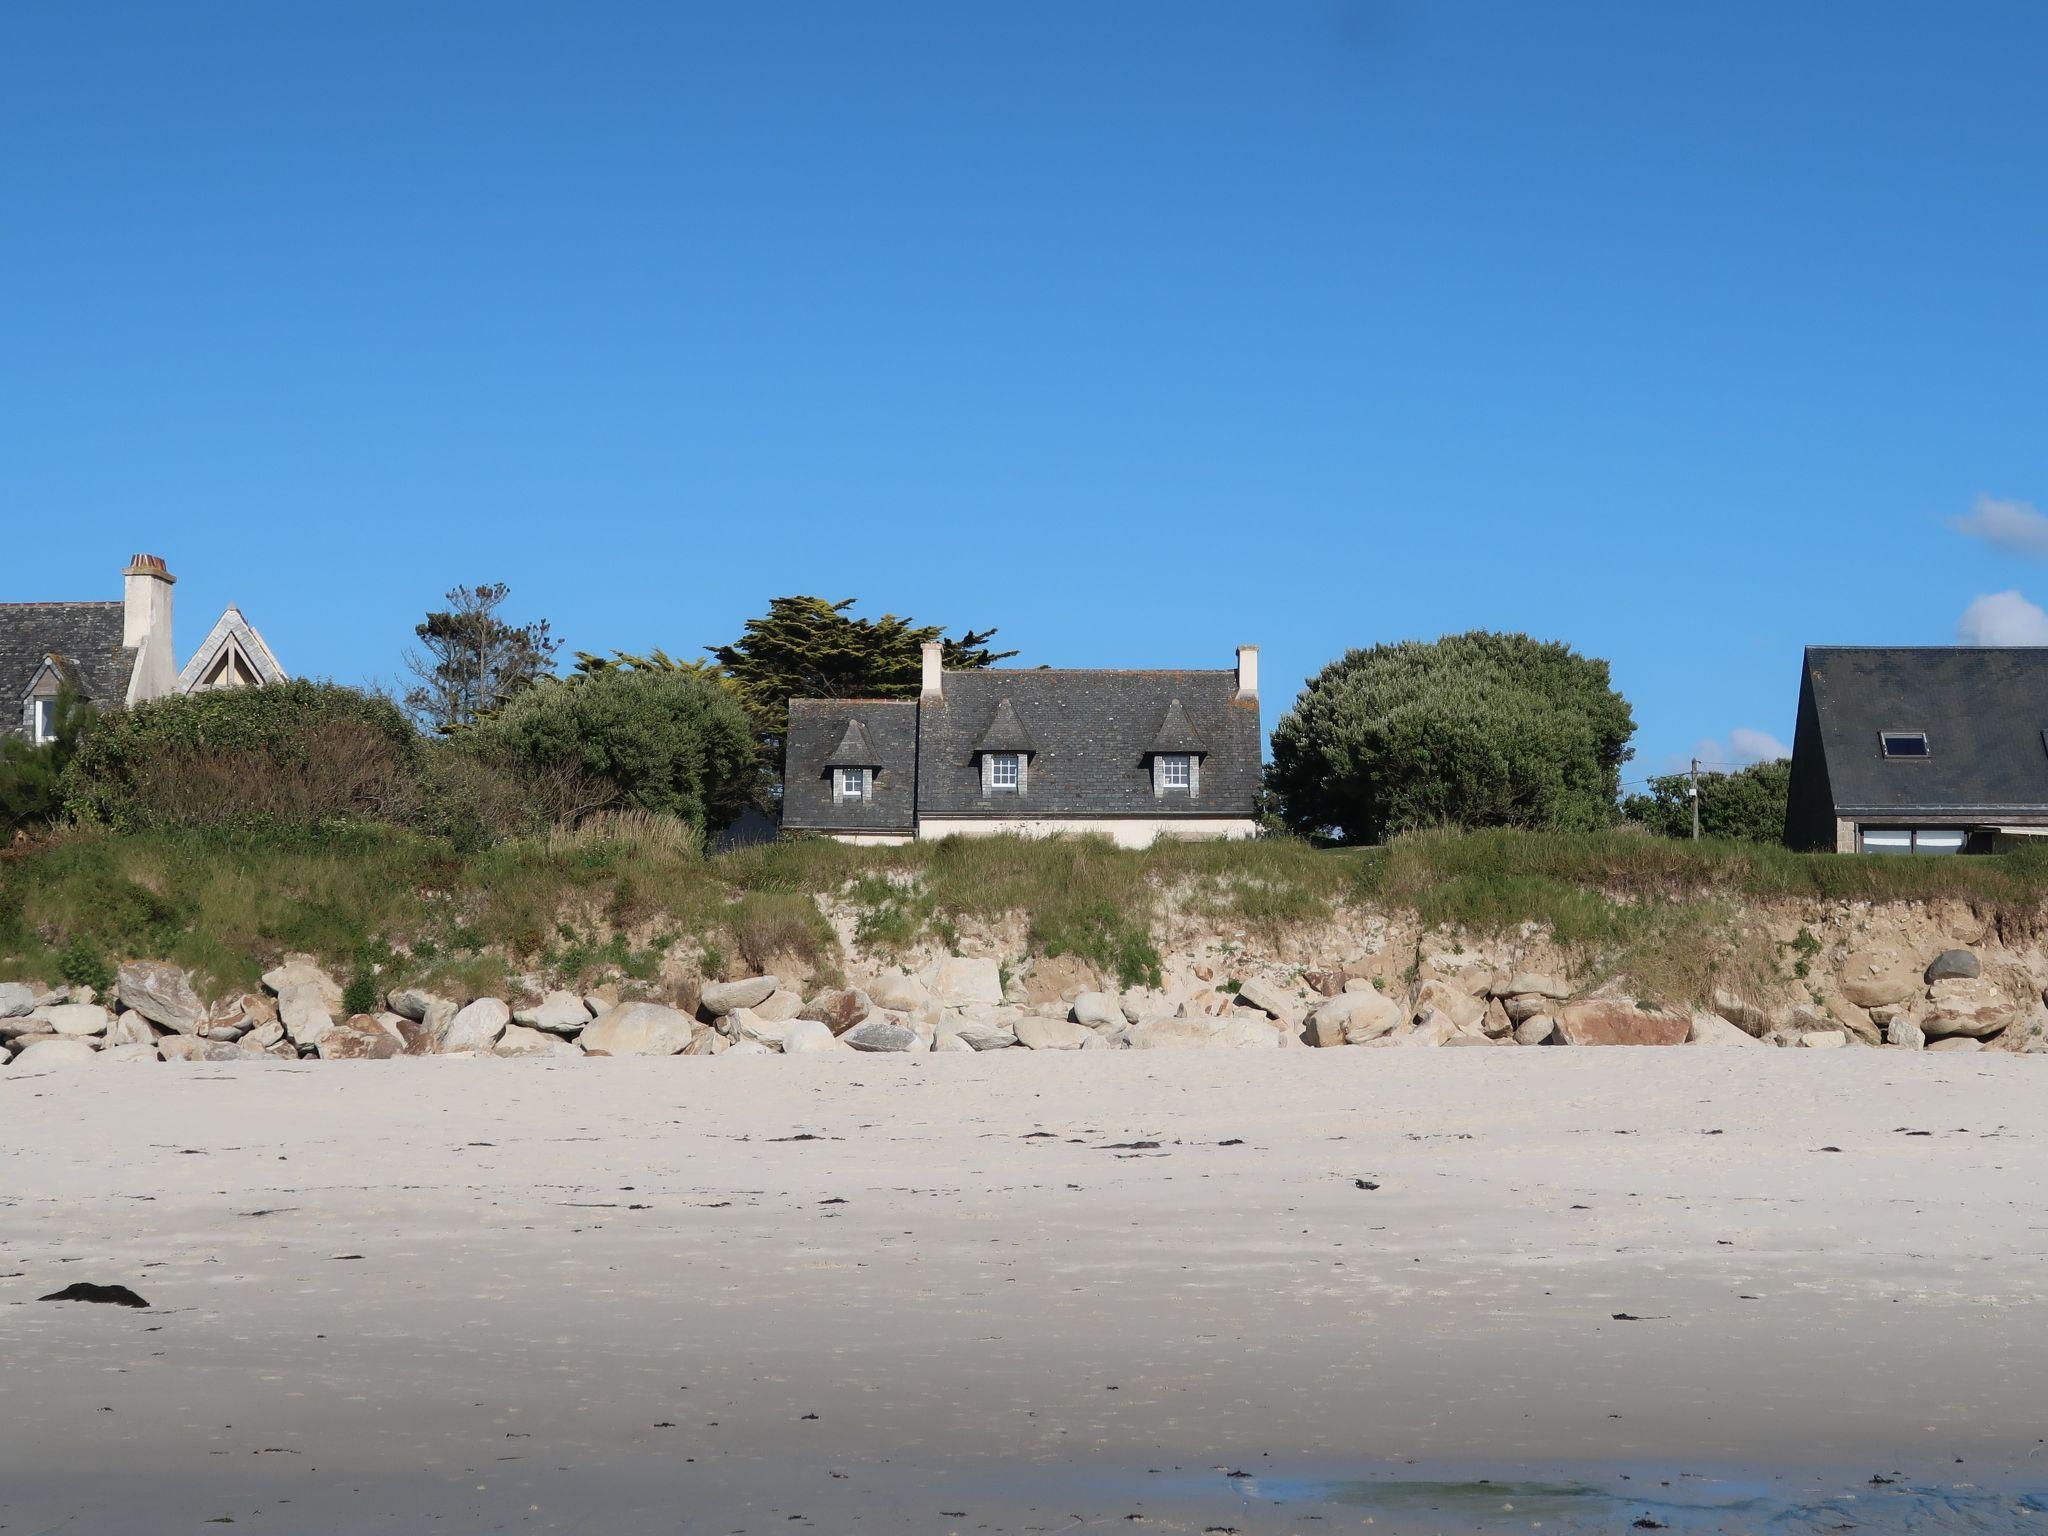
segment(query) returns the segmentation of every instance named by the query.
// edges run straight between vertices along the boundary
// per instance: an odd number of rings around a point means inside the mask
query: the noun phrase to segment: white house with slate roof
[[[883,844],[957,835],[1095,833],[1138,848],[1164,837],[1207,839],[1248,837],[1256,833],[1261,751],[1256,646],[1239,647],[1235,668],[1210,670],[943,669],[941,646],[925,645],[920,695],[916,700],[792,700],[787,738],[782,823],[785,830],[821,833],[847,842]]]
[[[181,670],[174,652],[172,591],[176,580],[159,556],[136,555],[123,573],[124,591],[121,601],[27,602],[0,603],[0,734],[24,735],[39,743],[53,738],[56,696],[65,688],[101,708],[122,707],[176,694],[230,686],[259,686],[284,680],[287,676],[260,635],[235,606],[225,611],[200,649]]]

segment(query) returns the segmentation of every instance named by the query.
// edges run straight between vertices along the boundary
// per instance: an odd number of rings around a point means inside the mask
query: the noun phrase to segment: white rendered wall
[[[922,841],[954,836],[1001,836],[1044,837],[1058,835],[1104,835],[1121,847],[1144,848],[1159,840],[1230,840],[1254,837],[1259,827],[1252,818],[1224,818],[1193,820],[1185,818],[1039,818],[932,818],[920,822],[916,836]]]

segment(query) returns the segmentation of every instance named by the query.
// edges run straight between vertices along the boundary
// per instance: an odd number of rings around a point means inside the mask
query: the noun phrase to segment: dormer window
[[[987,785],[990,791],[998,793],[1019,791],[1021,786],[1021,768],[1022,754],[1015,752],[995,752],[986,754],[987,770]]]
[[[835,798],[841,801],[860,801],[870,799],[871,769],[864,767],[842,767],[835,769]]]
[[[1881,731],[1881,747],[1885,758],[1925,759],[1930,755],[1927,734],[1922,731]]]
[[[31,731],[32,740],[38,745],[50,744],[56,740],[56,701],[52,698],[38,698],[32,702]]]
[[[1184,753],[1160,754],[1159,761],[1160,787],[1167,792],[1188,792],[1192,786],[1192,755]]]

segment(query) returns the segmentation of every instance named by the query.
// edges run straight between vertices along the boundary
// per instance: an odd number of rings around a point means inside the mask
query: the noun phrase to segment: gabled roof
[[[789,724],[785,739],[785,766],[782,825],[789,830],[907,833],[915,828],[914,799],[918,754],[917,703],[907,700],[792,700],[789,706]],[[836,765],[876,768],[869,797],[856,801],[834,801],[830,770]],[[868,744],[862,762],[832,763],[855,725]]]
[[[123,647],[123,603],[113,602],[0,603],[0,699],[13,703],[24,699],[49,657],[60,656],[73,671],[73,684],[96,703],[117,705],[124,702],[136,653]]]
[[[1832,801],[1840,814],[2048,812],[2048,649],[1809,647],[1805,662]],[[1879,737],[1886,732],[1926,732],[1928,752],[1924,758],[1886,758]],[[1795,775],[1816,765],[1795,763]]]
[[[1036,749],[1033,739],[1020,720],[1010,697],[1006,694],[997,703],[989,723],[974,746],[977,753],[1031,753]]]
[[[230,604],[179,675],[177,686],[180,693],[190,693],[211,675],[224,652],[236,650],[262,684],[268,685],[286,681],[288,677],[259,633],[236,606]]]
[[[1189,721],[1180,699],[1176,696],[1170,702],[1149,749],[1152,754],[1200,754],[1206,751],[1205,745]]]
[[[880,760],[865,724],[856,716],[847,720],[845,729],[837,745],[825,760],[825,767],[879,767]]]
[[[1235,670],[986,669],[943,673],[943,701],[922,709],[917,771],[919,818],[955,816],[1100,817],[1247,817],[1255,814],[1261,778],[1261,734],[1257,699],[1238,699]],[[1006,704],[1034,740],[1027,795],[996,797],[984,794],[977,756]],[[1149,757],[1176,703],[1205,756],[1199,796],[1161,798],[1154,793]]]

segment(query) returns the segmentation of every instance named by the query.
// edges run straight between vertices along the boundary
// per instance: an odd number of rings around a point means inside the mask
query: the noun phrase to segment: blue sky
[[[997,625],[1025,664],[1225,665],[1241,639],[1263,645],[1269,723],[1311,673],[1348,647],[1481,627],[1526,630],[1608,658],[1641,723],[1634,774],[1789,739],[1803,643],[2048,639],[2048,247],[2048,5],[1503,3],[622,4],[7,3],[1,10],[0,599],[111,596],[132,550],[169,558],[187,650],[226,601],[240,601],[295,673],[390,680],[417,616],[457,581],[507,580],[518,617],[548,616],[572,647],[694,650],[729,638],[776,593],[817,592],[954,626]]]

